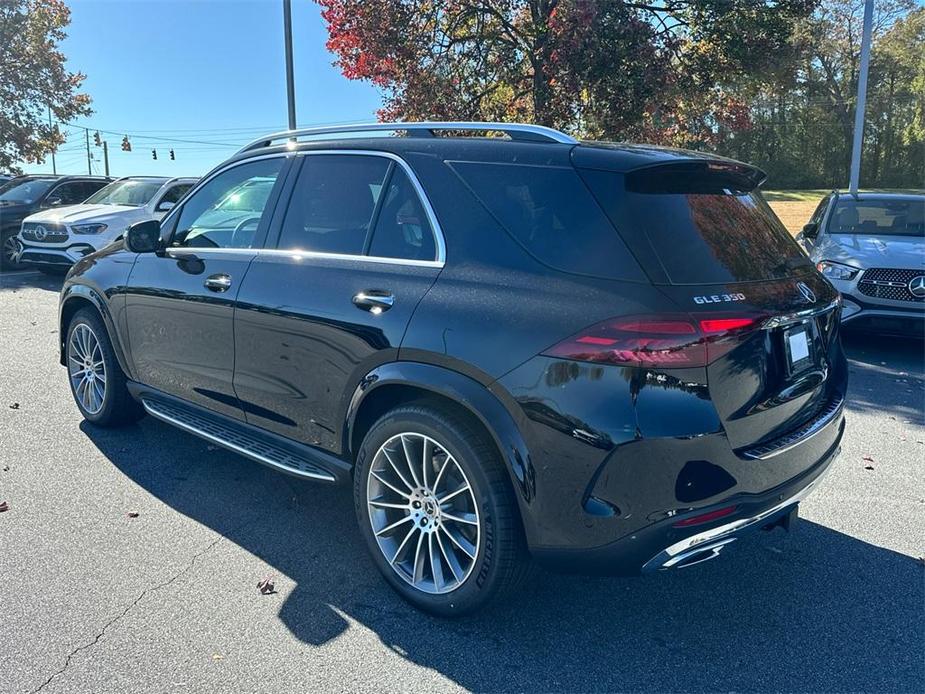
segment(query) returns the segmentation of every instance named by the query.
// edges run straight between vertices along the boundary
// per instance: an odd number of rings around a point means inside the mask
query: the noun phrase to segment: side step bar
[[[338,482],[349,476],[349,465],[327,453],[307,450],[298,454],[292,449],[296,446],[287,446],[273,441],[270,435],[263,435],[255,428],[245,424],[224,423],[221,418],[201,413],[197,409],[143,392],[140,401],[147,413],[154,417],[253,460],[298,477],[328,482]]]

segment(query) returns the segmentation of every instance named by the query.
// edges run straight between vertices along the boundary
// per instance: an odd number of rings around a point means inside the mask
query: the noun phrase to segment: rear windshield
[[[799,247],[757,190],[750,189],[754,182],[747,179],[708,171],[662,172],[649,169],[639,175],[597,171],[587,171],[582,174],[614,221],[618,229],[639,257],[654,257],[671,284],[713,284],[780,279],[811,269],[812,263]]]
[[[633,281],[645,281],[646,277],[620,237],[573,167],[565,167],[488,163],[448,162],[486,208],[524,249],[543,264],[570,273]]]
[[[884,235],[919,237],[925,236],[925,198],[917,199],[847,199],[841,198],[837,203],[828,225],[828,233],[843,234]]]

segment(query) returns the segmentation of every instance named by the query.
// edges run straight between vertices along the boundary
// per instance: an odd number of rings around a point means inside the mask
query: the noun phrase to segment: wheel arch
[[[75,284],[65,288],[60,304],[59,315],[59,361],[61,365],[66,365],[66,343],[68,328],[73,317],[81,308],[89,307],[93,309],[101,318],[107,331],[108,336],[119,364],[124,373],[130,374],[126,358],[112,317],[106,303],[99,293],[91,287],[85,285]]]
[[[513,416],[501,400],[484,385],[466,375],[436,365],[414,362],[392,362],[373,369],[359,384],[350,399],[345,418],[343,448],[353,460],[366,432],[381,415],[398,405],[424,398],[436,399],[462,411],[477,421],[488,434],[504,462],[520,505],[529,503],[534,496],[534,476],[528,447]]]

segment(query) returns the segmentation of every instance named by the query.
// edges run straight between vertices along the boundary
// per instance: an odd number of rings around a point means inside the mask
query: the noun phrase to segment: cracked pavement
[[[780,531],[744,539],[718,560],[677,573],[634,579],[592,578],[554,575],[536,570],[518,598],[472,618],[448,623],[413,612],[388,589],[365,555],[354,520],[350,491],[310,484],[271,471],[148,418],[123,430],[99,430],[81,422],[56,355],[57,290],[61,281],[31,272],[0,275],[0,497],[10,508],[0,515],[0,691],[9,692],[459,691],[628,691],[920,691],[925,670],[925,454],[925,374],[922,343],[852,338],[847,343],[852,362],[848,428],[841,456],[822,485],[802,506],[803,521],[790,536]],[[261,596],[255,585],[271,574],[277,593]]]

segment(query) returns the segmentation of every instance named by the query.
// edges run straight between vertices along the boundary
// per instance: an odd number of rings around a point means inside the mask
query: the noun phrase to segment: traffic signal
[[[132,151],[132,147],[128,137],[124,136],[122,141],[121,146],[122,151],[130,152]]]
[[[102,146],[102,142],[100,134],[97,130],[94,134],[94,142],[97,147],[98,147]]]
[[[169,152],[169,156],[171,160],[175,160],[175,154],[173,149],[170,149]]]
[[[153,149],[151,150],[152,154],[152,158],[155,160],[157,160],[157,153],[156,149]]]

